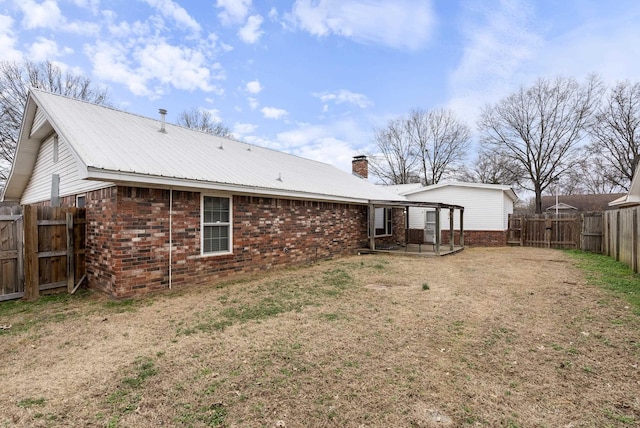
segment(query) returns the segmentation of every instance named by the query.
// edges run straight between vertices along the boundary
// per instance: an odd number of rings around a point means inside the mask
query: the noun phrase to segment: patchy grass
[[[17,404],[20,407],[24,408],[28,408],[36,406],[42,406],[46,403],[46,399],[41,397],[39,398],[28,398],[20,400]]]

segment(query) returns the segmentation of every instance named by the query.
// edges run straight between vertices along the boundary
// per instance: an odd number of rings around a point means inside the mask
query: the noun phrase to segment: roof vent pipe
[[[161,126],[159,132],[166,133],[166,131],[165,127],[167,110],[165,109],[159,109],[159,112],[161,116]]]

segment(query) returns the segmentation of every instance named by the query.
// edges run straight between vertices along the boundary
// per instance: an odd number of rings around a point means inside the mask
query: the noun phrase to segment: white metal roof
[[[335,201],[357,202],[362,203],[371,200],[404,200],[405,198],[330,165],[270,149],[216,136],[167,123],[165,133],[160,132],[160,121],[39,90],[32,90],[29,96],[16,157],[4,196],[21,194],[28,181],[24,176],[32,170],[37,152],[34,148],[35,140],[28,135],[36,111],[34,105],[43,110],[50,125],[67,143],[75,156],[81,175],[87,178],[114,182],[224,190],[249,193]]]
[[[504,185],[480,183],[457,182],[443,182],[427,186],[416,186],[413,184],[409,185],[405,188],[401,187],[405,185],[391,186],[388,187],[394,188],[395,187],[400,195],[408,195],[445,187],[462,187],[486,189],[499,190],[506,193],[514,202],[518,202],[518,197],[510,186]]]
[[[640,166],[638,166],[635,171],[629,190],[627,194],[618,198],[613,201],[609,202],[609,206],[617,208],[622,208],[640,205]]]

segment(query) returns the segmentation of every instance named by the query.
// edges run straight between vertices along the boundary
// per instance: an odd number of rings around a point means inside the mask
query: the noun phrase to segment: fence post
[[[621,244],[620,240],[621,236],[621,227],[620,223],[621,219],[621,214],[620,210],[617,210],[616,215],[616,238],[615,259],[616,261],[620,261],[620,250]]]
[[[638,227],[637,223],[638,219],[638,208],[633,208],[632,222],[631,251],[631,267],[634,272],[638,273],[638,253],[637,249],[638,239]]]
[[[39,297],[39,271],[38,248],[38,239],[37,206],[24,205],[24,228],[25,278],[25,292],[24,296],[25,300],[37,300]]]
[[[464,247],[464,208],[461,208],[460,211],[460,246],[463,247]]]
[[[72,209],[66,212],[66,222],[67,244],[67,290],[70,294],[73,290],[75,285],[75,274],[74,251],[74,223],[73,218],[74,214]]]
[[[449,244],[450,248],[450,251],[453,251],[454,247],[454,213],[453,208],[449,207],[449,234],[450,240]]]

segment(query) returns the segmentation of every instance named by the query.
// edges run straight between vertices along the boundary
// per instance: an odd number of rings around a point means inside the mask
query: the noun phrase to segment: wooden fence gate
[[[0,301],[24,297],[29,300],[37,299],[41,292],[47,293],[64,288],[69,292],[74,292],[85,278],[85,257],[86,211],[82,208],[64,208],[28,206],[0,207],[0,281]]]
[[[509,215],[509,227],[507,237],[507,245],[515,245],[537,247],[580,249],[598,253],[602,253],[603,217],[601,212],[592,212],[579,215],[570,215],[562,214],[557,216],[553,214],[523,215],[513,214]]]
[[[22,208],[19,206],[14,206],[0,205],[0,300],[19,298],[24,295],[24,271],[23,234],[23,225]]]

